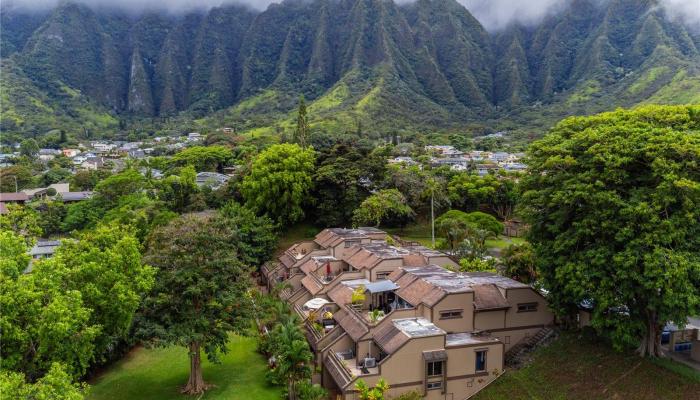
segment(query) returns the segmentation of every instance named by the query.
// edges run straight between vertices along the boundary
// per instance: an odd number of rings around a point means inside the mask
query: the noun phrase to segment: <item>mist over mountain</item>
[[[473,121],[540,112],[555,114],[586,113],[648,101],[667,102],[700,101],[700,34],[694,29],[692,12],[681,17],[666,6],[685,7],[681,0],[534,0],[528,14],[501,2],[464,1],[488,27],[455,0],[422,0],[398,3],[386,0],[288,0],[260,11],[248,5],[229,4],[217,8],[205,2],[202,9],[168,12],[156,8],[135,13],[125,10],[136,1],[124,0],[122,9],[100,7],[108,2],[44,4],[27,2],[6,4],[2,14],[3,120],[0,129],[11,131],[50,127],[58,121],[78,121],[112,129],[120,118],[183,116],[199,119],[213,115],[244,127],[282,125],[301,93],[311,101],[310,110],[317,125],[331,128],[364,120],[377,130],[457,127]],[[170,2],[170,11],[187,2]]]

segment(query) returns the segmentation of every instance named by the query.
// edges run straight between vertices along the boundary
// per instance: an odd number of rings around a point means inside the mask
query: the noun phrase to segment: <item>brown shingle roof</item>
[[[296,260],[290,255],[286,253],[283,253],[279,258],[280,262],[288,268],[289,268],[295,264]]]
[[[390,322],[385,325],[378,328],[374,334],[374,340],[386,353],[391,354],[409,340],[409,337],[396,327],[393,323]]]
[[[329,373],[336,383],[338,387],[342,389],[346,387],[350,382],[352,378],[349,373],[342,364],[342,363],[333,352],[329,352],[324,359],[324,364],[325,370]]]
[[[313,276],[305,276],[301,281],[302,285],[313,295],[317,295],[316,294],[321,291],[322,287],[318,282]]]
[[[474,299],[474,308],[477,310],[484,310],[506,308],[510,306],[508,302],[497,287],[493,284],[472,285],[475,292]]]
[[[428,261],[423,255],[419,254],[410,254],[403,257],[403,265],[406,266],[423,266],[428,264]]]
[[[28,200],[28,196],[26,193],[20,192],[16,193],[10,192],[6,192],[4,193],[0,193],[0,201],[5,202],[23,202]]]
[[[365,335],[369,330],[362,321],[351,312],[347,312],[347,314],[340,318],[338,321],[339,324],[350,337],[355,341],[357,341]]]
[[[433,299],[436,295],[432,293],[437,288],[429,282],[419,279],[414,279],[410,284],[406,285],[398,284],[401,288],[396,292],[399,296],[411,304],[415,306],[423,302],[428,298]]]
[[[335,303],[342,306],[350,303],[351,302],[353,290],[350,288],[342,284],[340,284],[331,289],[328,293],[328,297]]]

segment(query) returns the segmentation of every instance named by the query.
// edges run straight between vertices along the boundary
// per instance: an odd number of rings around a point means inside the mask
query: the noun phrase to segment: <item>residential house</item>
[[[202,135],[200,133],[196,132],[191,132],[187,134],[187,140],[192,142],[196,142],[201,140],[202,139]]]
[[[48,149],[44,148],[46,149],[40,149],[38,153],[38,158],[43,161],[49,161],[53,159],[57,156],[62,154],[63,153],[59,150],[55,149]]]
[[[92,197],[93,193],[92,191],[79,191],[77,192],[62,192],[58,194],[61,201],[65,203],[69,203],[81,201],[86,200]]]
[[[82,168],[90,170],[96,170],[103,167],[105,162],[104,157],[100,156],[96,156],[92,157],[88,157],[80,164]]]
[[[412,165],[416,165],[418,163],[411,158],[412,157],[404,156],[399,156],[392,159],[389,159],[388,162],[390,164]]]
[[[464,153],[453,146],[447,145],[425,145],[425,150],[432,153],[445,157],[458,157],[463,155]]]
[[[133,159],[144,159],[146,156],[144,150],[136,149],[132,149],[127,152],[127,157]]]
[[[291,286],[280,294],[303,319],[306,337],[312,349],[321,384],[331,392],[332,398],[356,399],[355,385],[360,378],[371,386],[383,377],[391,386],[390,397],[415,389],[427,399],[464,398],[470,397],[502,374],[506,352],[521,342],[540,333],[555,321],[541,293],[528,285],[491,273],[458,273],[452,271],[457,265],[444,253],[416,245],[398,247],[386,242],[387,234],[375,228],[342,229],[332,228],[321,232],[311,241],[297,243],[280,256],[278,261],[263,266],[263,274],[269,285],[281,281]]]
[[[27,194],[22,192],[16,192],[18,193],[10,192],[6,192],[4,193],[0,193],[0,202],[5,203],[14,203],[23,204],[30,199]]]
[[[56,240],[47,240],[41,239],[29,250],[28,254],[32,257],[27,267],[23,272],[26,273],[30,273],[33,267],[33,263],[35,260],[49,258],[53,256],[56,250],[61,244],[61,242]]]
[[[109,152],[116,147],[116,145],[111,143],[96,142],[92,142],[91,145],[95,152],[100,153],[107,153]]]
[[[56,183],[56,184],[52,184],[47,187],[42,188],[26,189],[22,190],[23,193],[27,194],[28,199],[31,200],[39,198],[46,197],[49,189],[55,189],[56,193],[69,192],[69,183]]]
[[[78,149],[64,149],[63,148],[62,153],[65,157],[71,158],[75,157],[81,153],[82,152]]]
[[[230,176],[214,172],[199,172],[196,176],[196,184],[200,187],[207,186],[215,190],[219,188],[225,184],[230,178]]]

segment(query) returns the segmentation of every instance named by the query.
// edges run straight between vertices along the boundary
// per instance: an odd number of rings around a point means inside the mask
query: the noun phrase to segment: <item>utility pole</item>
[[[434,189],[435,187],[434,182],[431,181],[431,229],[432,247],[434,250],[435,246],[435,229],[434,210]]]

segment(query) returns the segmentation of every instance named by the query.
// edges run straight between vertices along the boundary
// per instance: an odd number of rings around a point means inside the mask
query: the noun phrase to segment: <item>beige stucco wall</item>
[[[444,267],[449,266],[456,267],[460,266],[448,256],[447,255],[443,256],[429,257],[429,263]]]
[[[468,332],[473,330],[473,302],[474,292],[462,293],[449,294],[434,306],[432,310],[432,322],[442,329],[449,333]],[[446,319],[441,319],[440,313],[448,310],[462,310],[462,318]]]
[[[493,311],[484,311],[476,312],[474,318],[474,330],[484,330],[501,329],[505,327],[505,310],[495,310]]]
[[[526,288],[522,289],[510,289],[506,291],[508,303],[512,306],[507,310],[506,317],[506,327],[530,326],[535,325],[548,325],[552,324],[554,320],[554,316],[547,304],[545,299],[531,288]],[[518,303],[538,303],[537,312],[518,312]]]
[[[472,375],[476,373],[476,350],[487,350],[487,356],[486,371],[490,373],[492,371],[503,371],[503,345],[499,343],[484,345],[471,345],[467,347],[447,347],[448,357],[447,378],[468,375]]]
[[[402,259],[387,259],[389,260],[384,260],[378,263],[371,271],[370,275],[368,279],[373,282],[377,280],[377,274],[386,273],[390,273],[398,268],[403,266],[403,262]]]

